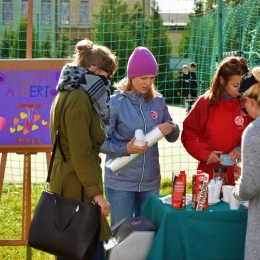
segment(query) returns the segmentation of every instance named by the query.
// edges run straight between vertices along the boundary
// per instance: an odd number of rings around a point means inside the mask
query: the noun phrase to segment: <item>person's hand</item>
[[[162,134],[165,136],[171,133],[172,131],[173,133],[173,128],[171,124],[168,122],[164,122],[166,123],[159,124],[158,127]]]
[[[209,164],[214,163],[221,162],[221,158],[220,160],[219,154],[221,154],[224,152],[222,151],[212,151],[208,158],[207,162],[205,163]]]
[[[177,96],[180,96],[180,92],[177,92]]]
[[[98,195],[93,197],[93,201],[99,205],[100,206],[101,214],[101,219],[105,219],[108,215],[110,211],[110,204],[106,201],[102,195]]]
[[[241,161],[241,151],[239,150],[233,149],[235,150],[232,150],[229,154],[230,161],[235,164],[236,163]]]
[[[138,146],[134,145],[134,140],[135,142],[136,138],[135,136],[127,145],[127,153],[130,154],[141,154],[145,153],[145,151],[150,147],[147,144],[147,143],[143,146]]]

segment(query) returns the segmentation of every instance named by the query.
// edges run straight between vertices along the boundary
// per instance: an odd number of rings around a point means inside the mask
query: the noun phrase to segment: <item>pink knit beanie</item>
[[[128,78],[132,78],[141,76],[146,75],[157,75],[158,67],[157,63],[154,56],[153,55],[147,48],[143,47],[137,47],[131,55],[128,61],[127,70],[127,76]]]

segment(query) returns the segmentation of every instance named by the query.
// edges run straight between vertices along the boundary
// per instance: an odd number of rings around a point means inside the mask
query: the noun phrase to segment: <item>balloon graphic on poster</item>
[[[0,131],[3,130],[7,123],[7,120],[3,117],[0,116]]]

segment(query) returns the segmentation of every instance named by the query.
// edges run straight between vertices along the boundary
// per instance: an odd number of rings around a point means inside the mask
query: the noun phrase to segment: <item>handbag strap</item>
[[[72,92],[70,91],[69,91],[64,99],[61,112],[60,119],[60,120],[57,131],[56,130],[55,140],[52,153],[49,167],[48,171],[48,175],[46,181],[48,183],[50,182],[51,174],[54,161],[56,151],[57,143],[59,148],[64,162],[66,162],[66,158],[62,149],[59,139],[59,133],[61,121],[61,118],[63,111],[64,108],[69,95]]]
[[[70,172],[68,173],[63,177],[61,187],[61,193],[60,193],[62,197],[63,195],[63,185],[66,177],[70,174],[77,174],[74,172]],[[84,202],[84,188],[82,184],[81,185],[81,202]]]

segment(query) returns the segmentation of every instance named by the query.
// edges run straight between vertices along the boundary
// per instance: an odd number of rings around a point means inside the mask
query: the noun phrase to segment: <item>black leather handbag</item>
[[[77,201],[69,198],[63,197],[63,184],[66,178],[70,174],[76,174],[73,172],[69,172],[64,177],[61,184],[61,195],[60,195],[44,190],[41,195],[34,213],[29,232],[28,245],[39,250],[71,260],[90,260],[96,251],[99,240],[100,230],[100,217],[101,219],[100,207],[96,204],[90,204],[84,203],[84,189],[81,185],[81,201]],[[49,182],[51,174],[56,148],[57,142],[59,145],[59,126],[58,129],[48,172],[47,182]],[[64,107],[66,101],[69,94],[68,94],[65,99],[63,106]],[[67,160],[66,159],[62,151],[63,160]]]

